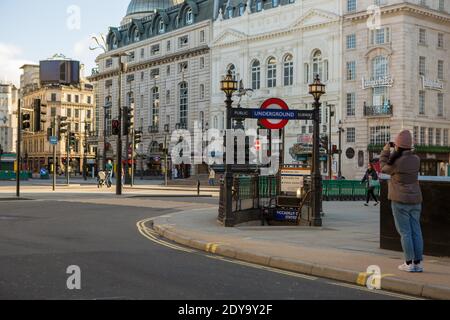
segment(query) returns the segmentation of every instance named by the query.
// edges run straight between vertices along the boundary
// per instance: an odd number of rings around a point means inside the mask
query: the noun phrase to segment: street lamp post
[[[332,180],[332,164],[333,160],[332,145],[332,116],[333,118],[335,112],[334,107],[334,105],[328,105],[329,109],[329,124],[328,151],[328,168],[329,180]]]
[[[320,160],[319,156],[320,150],[319,151],[320,139],[319,122],[320,98],[325,92],[325,85],[320,82],[319,75],[316,75],[313,83],[309,85],[309,92],[314,98],[314,126],[313,149],[313,159],[312,182],[312,203],[313,215],[314,215],[312,223],[313,226],[322,226],[321,209],[321,203],[322,179],[320,169]]]
[[[122,125],[123,127],[122,120],[122,109],[121,105],[122,83],[122,75],[124,71],[124,64],[122,61],[122,56],[128,56],[128,53],[119,53],[111,56],[118,58],[119,65],[118,82],[118,120],[120,125],[120,129],[118,133],[117,140],[117,155],[116,178],[116,195],[122,195]]]
[[[232,193],[233,175],[231,165],[225,160],[225,181],[224,179],[225,185],[225,198],[224,227],[233,227],[235,222],[234,217],[232,211]],[[226,105],[226,129],[227,131],[231,130],[232,124],[231,112],[233,100],[232,101],[232,96],[235,91],[237,91],[238,83],[235,79],[230,70],[228,70],[227,75],[222,78],[221,85],[221,90],[225,93],[226,97],[225,103]],[[225,137],[225,151],[227,148],[227,142]]]
[[[87,147],[88,149],[87,140],[87,131],[88,127],[86,123],[85,122],[84,131],[84,135],[83,154],[83,178],[85,182],[87,179]]]
[[[343,124],[341,120],[340,120],[338,125],[339,141],[339,161],[338,178],[341,179],[342,177],[342,134],[345,130],[343,128]]]

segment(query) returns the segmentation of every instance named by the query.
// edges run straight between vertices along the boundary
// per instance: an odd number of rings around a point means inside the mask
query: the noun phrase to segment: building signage
[[[304,182],[304,176],[308,176],[311,175],[311,170],[302,168],[283,168],[281,171],[281,191],[284,192],[296,193],[301,188],[303,188]]]
[[[362,78],[362,89],[366,89],[378,87],[392,87],[394,82],[394,81],[393,77],[389,75],[389,76],[382,77],[377,79],[368,79]]]
[[[297,221],[297,217],[298,213],[297,210],[277,210],[275,219],[278,221]]]
[[[313,110],[304,110],[306,111],[298,110],[288,110],[268,109],[264,110],[258,109],[232,109],[231,114],[232,118],[241,118],[264,119],[289,120],[313,120]]]
[[[438,80],[434,80],[428,79],[423,76],[422,77],[422,83],[423,89],[439,90],[443,90],[444,89],[444,85],[442,81]]]

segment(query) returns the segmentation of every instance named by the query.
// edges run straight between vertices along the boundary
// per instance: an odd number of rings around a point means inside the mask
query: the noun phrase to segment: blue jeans
[[[396,228],[401,237],[401,243],[406,261],[423,261],[423,241],[420,223],[420,219],[422,206],[421,204],[405,204],[392,201],[392,210],[395,222]]]

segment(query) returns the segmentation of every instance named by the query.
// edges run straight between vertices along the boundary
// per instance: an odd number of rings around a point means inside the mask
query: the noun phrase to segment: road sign
[[[268,129],[282,129],[287,125],[289,120],[293,120],[294,113],[289,112],[289,108],[287,104],[283,100],[276,98],[271,98],[262,103],[261,110],[255,115],[259,115],[261,119],[261,125]],[[281,121],[273,122],[268,119],[281,119]],[[272,109],[276,110],[278,111],[273,111],[269,109]],[[264,113],[265,117],[263,118]],[[277,109],[282,109],[278,110]]]
[[[306,168],[289,168],[285,167],[281,169],[281,191],[286,192],[297,193],[298,189],[303,188],[304,178],[306,176],[311,176],[311,170]]]
[[[51,145],[57,145],[58,141],[58,138],[55,136],[51,136],[49,140]]]

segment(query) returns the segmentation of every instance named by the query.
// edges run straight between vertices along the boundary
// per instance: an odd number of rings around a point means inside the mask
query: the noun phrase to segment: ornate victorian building
[[[14,85],[10,84],[4,84],[0,83],[0,149],[5,153],[14,153],[16,149],[16,142],[17,134],[16,130],[17,126],[17,112],[18,90]]]
[[[212,1],[200,0],[178,1],[140,1],[132,0],[120,27],[111,27],[107,37],[107,52],[97,57],[98,69],[89,79],[96,81],[99,124],[99,155],[101,164],[106,160],[115,160],[116,137],[111,135],[111,122],[118,117],[119,108],[118,103],[118,59],[111,56],[127,53],[126,68],[122,81],[122,106],[134,106],[134,129],[143,132],[143,140],[137,149],[138,160],[136,170],[152,175],[160,175],[164,168],[163,153],[164,145],[168,135],[175,129],[185,129],[193,132],[195,126],[203,130],[208,127],[211,79],[209,42],[211,37]],[[184,176],[194,173],[197,168],[186,165],[182,169]],[[130,135],[129,142],[133,140]]]
[[[231,1],[216,1],[216,13],[213,28],[212,55],[212,97],[210,122],[214,128],[224,129],[225,117],[224,98],[219,86],[220,79],[230,68],[239,80],[242,79],[244,87],[253,90],[253,94],[242,98],[241,107],[258,108],[267,98],[276,97],[285,100],[291,109],[311,109],[313,100],[308,93],[308,85],[317,73],[327,86],[327,93],[322,99],[323,105],[321,116],[320,133],[325,134],[329,132],[329,109],[341,110],[341,21],[339,1],[300,1],[286,0],[258,1]],[[313,127],[312,121],[291,121],[285,129],[285,142],[284,163],[289,164],[309,164],[312,157],[310,146]],[[328,173],[327,158],[324,153],[321,158],[323,174]],[[245,120],[245,128],[257,128],[257,120]],[[332,124],[335,129],[336,118],[332,118]]]
[[[362,175],[369,161],[378,159],[379,153],[386,142],[392,141],[400,130],[407,129],[414,133],[416,151],[422,160],[421,175],[446,175],[450,151],[449,137],[450,121],[449,99],[450,65],[450,2],[434,0],[416,1],[385,0],[381,1],[363,0],[344,0],[343,43],[343,64],[342,117],[344,124],[343,172],[345,176],[353,177]],[[375,3],[380,6],[376,8],[368,13],[367,8]]]

